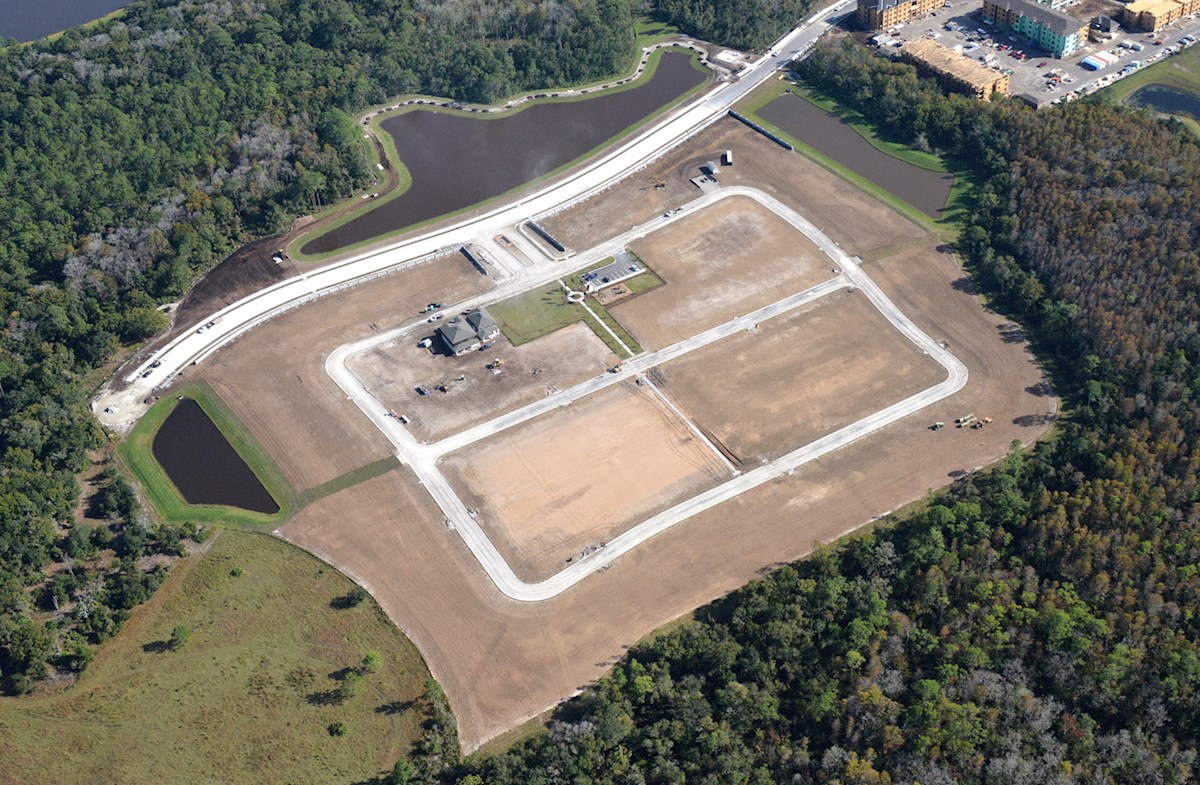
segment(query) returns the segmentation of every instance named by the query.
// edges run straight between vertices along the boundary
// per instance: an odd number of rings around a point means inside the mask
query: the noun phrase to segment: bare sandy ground
[[[726,448],[737,464],[752,468],[763,460],[775,458],[944,380],[946,371],[893,328],[861,293],[841,290],[786,315],[765,322],[752,331],[738,333],[711,346],[659,367],[655,377],[679,408]]]
[[[851,255],[877,255],[889,247],[920,239],[926,232],[911,221],[861,192],[857,188],[799,154],[786,151],[735,120],[728,118],[720,120],[704,133],[595,198],[542,221],[542,225],[573,248],[587,248],[700,196],[700,191],[687,180],[697,175],[700,164],[718,157],[726,148],[734,151],[735,166],[722,168],[719,177],[722,184],[754,186],[767,192],[799,211]],[[659,191],[645,185],[660,178],[667,186]]]
[[[419,310],[432,300],[454,301],[476,294],[491,285],[458,254],[452,255],[321,299],[270,321],[217,353],[202,365],[197,375],[207,380],[276,461],[295,488],[301,491],[391,454],[391,445],[324,372],[324,359],[336,347],[374,330],[385,329],[417,318]]]
[[[630,247],[667,284],[611,307],[611,313],[646,347],[661,348],[833,277],[831,262],[817,247],[787,222],[750,198],[734,197],[671,224],[634,244]]]
[[[478,519],[515,571],[526,580],[542,580],[562,569],[587,548],[598,546],[638,522],[730,477],[716,455],[693,434],[686,425],[646,388],[627,383],[596,393],[558,410],[477,443],[444,458],[442,469],[466,504],[480,511]]]
[[[943,339],[970,370],[970,380],[961,392],[776,481],[677,526],[551,601],[527,605],[506,599],[492,585],[455,532],[448,530],[434,503],[405,470],[395,471],[311,504],[280,532],[363,582],[417,645],[448,694],[467,750],[564,699],[602,675],[627,647],[659,626],[753,579],[762,569],[806,555],[815,542],[826,542],[1004,455],[1014,438],[1028,444],[1047,429],[1057,403],[1016,327],[982,307],[952,256],[937,252],[916,226],[795,154],[788,154],[725,120],[676,157],[680,176],[689,155],[699,162],[732,145],[737,163],[724,178],[744,177],[797,208],[851,252],[867,257],[866,270],[904,311],[935,339]],[[662,210],[649,199],[683,199],[684,190],[640,191],[645,174],[600,198],[608,206],[585,220],[577,215],[571,245],[586,248],[588,232],[605,238]],[[981,431],[927,430],[930,420],[948,420],[967,412],[995,417],[994,423]],[[331,402],[327,413],[349,441],[348,416]],[[277,458],[292,442],[267,444]],[[258,370],[247,361],[242,374]],[[239,353],[246,340],[226,351]],[[337,474],[329,468],[311,474]]]
[[[409,428],[421,441],[435,441],[600,374],[617,362],[617,358],[585,323],[577,323],[515,348],[502,333],[487,350],[452,357],[417,346],[425,332],[399,343],[389,343],[351,358],[349,368],[385,406],[412,419]],[[486,366],[498,358],[503,359],[502,373],[496,376]],[[432,394],[421,397],[414,388],[423,384]],[[446,393],[436,389],[445,384]]]

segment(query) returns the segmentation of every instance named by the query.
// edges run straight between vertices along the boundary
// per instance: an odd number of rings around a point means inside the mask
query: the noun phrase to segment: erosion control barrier
[[[527,226],[541,237],[560,253],[564,253],[566,250],[564,246],[546,230],[540,226],[537,222],[531,220],[527,222]]]
[[[793,145],[782,138],[771,132],[748,118],[733,110],[729,110],[728,115],[741,122],[781,146],[790,151],[794,150]]]

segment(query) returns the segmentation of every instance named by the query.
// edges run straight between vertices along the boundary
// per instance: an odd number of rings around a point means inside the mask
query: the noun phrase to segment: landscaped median
[[[301,505],[301,499],[272,458],[263,450],[226,405],[204,381],[198,381],[174,391],[171,395],[156,402],[139,421],[127,438],[116,447],[119,460],[136,479],[154,510],[164,522],[180,524],[190,522],[239,527],[275,526],[291,517]],[[195,401],[253,473],[279,507],[277,512],[270,515],[225,505],[189,504],[154,454],[153,447],[154,440],[163,424],[183,399]]]

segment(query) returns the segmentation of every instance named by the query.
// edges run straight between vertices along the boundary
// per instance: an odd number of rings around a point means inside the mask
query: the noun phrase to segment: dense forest
[[[1185,783],[1200,778],[1200,487],[1197,483],[1200,399],[1200,144],[1181,126],[1101,103],[1076,103],[1039,113],[1007,100],[988,105],[942,92],[911,69],[848,42],[823,45],[798,67],[807,83],[851,105],[900,140],[975,163],[975,208],[961,239],[962,256],[994,304],[1022,320],[1051,364],[1071,412],[1053,439],[959,482],[893,526],[861,535],[773,573],[705,609],[678,630],[638,647],[594,688],[557,710],[546,735],[490,760],[456,764],[444,743],[422,748],[384,779],[391,782],[504,783],[838,783],[1065,785],[1069,783]]]
[[[770,45],[805,16],[813,5],[812,0],[649,0],[653,15],[678,26],[690,35],[748,50],[762,49]]]

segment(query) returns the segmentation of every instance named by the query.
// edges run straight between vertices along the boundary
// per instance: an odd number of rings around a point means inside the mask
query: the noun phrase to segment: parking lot
[[[1030,44],[1027,40],[985,22],[981,16],[982,2],[954,2],[928,16],[885,31],[899,43],[929,37],[950,48],[960,47],[963,54],[995,68],[1011,72],[1011,95],[1022,97],[1039,106],[1073,99],[1099,89],[1136,70],[1195,43],[1182,40],[1188,36],[1200,37],[1200,19],[1189,17],[1154,33],[1120,30],[1109,40],[1100,43],[1090,42],[1065,60],[1059,60]],[[1108,0],[1086,0],[1061,9],[1085,22],[1098,14],[1107,14],[1119,20],[1123,4]],[[1086,70],[1080,63],[1086,56],[1103,51],[1111,52],[1119,58],[1116,62],[1097,71]],[[898,46],[885,42],[883,51],[898,52]],[[1120,46],[1127,41],[1142,48]]]

